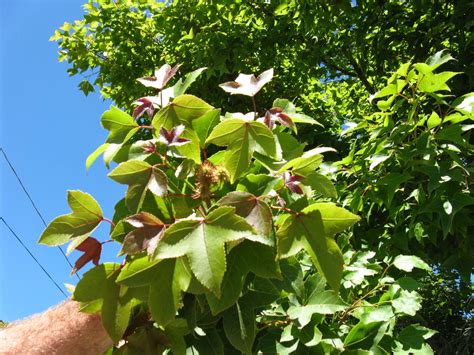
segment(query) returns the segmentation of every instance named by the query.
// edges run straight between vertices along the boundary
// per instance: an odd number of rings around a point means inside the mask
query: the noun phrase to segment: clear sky
[[[64,21],[71,22],[82,17],[82,4],[87,0],[0,0],[0,115],[0,144],[6,152],[47,222],[59,215],[69,213],[65,193],[69,189],[79,189],[93,195],[103,208],[105,216],[112,217],[114,204],[124,192],[124,188],[106,177],[107,172],[101,160],[96,161],[87,174],[85,168],[85,158],[106,139],[106,131],[99,126],[100,115],[110,106],[95,92],[86,97],[77,88],[80,78],[70,78],[66,72],[67,64],[57,62],[57,45],[47,40]],[[11,321],[42,311],[61,301],[64,297],[7,230],[4,225],[0,223],[0,320]],[[62,288],[64,283],[76,284],[78,278],[69,276],[70,268],[57,248],[35,244],[44,227],[2,157],[0,155],[0,214],[10,225]],[[101,261],[115,260],[118,249],[117,243],[107,243],[104,247]],[[104,225],[93,235],[100,240],[108,240],[108,226]],[[74,252],[70,257],[72,263],[81,254]]]

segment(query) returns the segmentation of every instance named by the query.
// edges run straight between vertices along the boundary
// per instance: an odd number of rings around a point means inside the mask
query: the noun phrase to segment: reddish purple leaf
[[[300,183],[304,178],[304,177],[297,175],[292,175],[288,172],[283,172],[283,177],[285,182],[285,186],[293,192],[299,194],[303,194],[303,191],[300,186],[299,187]]]
[[[100,258],[102,249],[102,244],[94,238],[89,237],[83,241],[76,249],[85,253],[76,261],[73,269],[72,270],[71,275],[75,273],[79,270],[91,260],[94,264],[98,266]]]
[[[174,127],[168,131],[163,126],[160,130],[160,134],[158,138],[158,141],[163,143],[167,145],[168,146],[180,146],[190,142],[190,139],[180,138],[180,136],[184,131],[186,126],[182,125],[178,125],[180,126]]]

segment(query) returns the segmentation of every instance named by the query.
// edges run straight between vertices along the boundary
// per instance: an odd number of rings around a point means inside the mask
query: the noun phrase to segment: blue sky
[[[1,45],[0,66],[0,144],[6,152],[43,215],[48,222],[58,215],[69,213],[65,193],[69,189],[79,189],[93,195],[101,205],[106,216],[112,217],[114,204],[124,192],[124,188],[106,177],[107,172],[99,159],[86,174],[85,161],[88,154],[105,141],[106,131],[99,126],[100,115],[110,106],[95,92],[86,97],[78,89],[79,77],[70,78],[66,72],[67,63],[57,63],[57,44],[48,41],[54,30],[66,21],[71,22],[82,17],[82,4],[87,0],[2,0],[0,4],[0,41]],[[42,311],[64,299],[61,294],[2,224],[0,224],[0,320],[11,321]],[[2,157],[0,155],[0,214],[10,225],[60,285],[77,282],[77,278],[69,276],[70,268],[57,248],[38,245],[36,242],[44,227]],[[114,260],[118,250],[118,244],[108,242],[104,247],[101,261]],[[93,235],[100,240],[107,240],[108,226],[104,225]],[[80,254],[75,252],[70,257],[73,263]]]

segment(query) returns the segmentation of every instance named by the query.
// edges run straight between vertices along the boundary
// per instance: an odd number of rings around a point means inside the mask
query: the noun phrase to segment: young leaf
[[[101,255],[102,249],[102,244],[94,238],[89,237],[76,247],[77,250],[84,252],[84,254],[75,262],[74,267],[71,272],[71,275],[75,273],[79,270],[86,264],[91,260],[96,266],[99,265],[99,260]]]
[[[141,117],[145,112],[149,118],[152,119],[154,114],[155,110],[161,106],[161,102],[159,97],[155,96],[148,96],[138,99],[131,104],[138,106],[134,110],[132,116],[135,120]]]
[[[247,192],[234,191],[229,193],[216,203],[221,206],[224,205],[235,207],[235,213],[240,216],[246,219],[249,224],[254,227],[259,234],[266,235],[270,235],[272,228],[272,214],[268,205],[264,202],[260,200],[255,196]]]
[[[260,74],[257,78],[252,74],[239,74],[235,81],[227,82],[219,85],[223,90],[231,94],[239,94],[253,97],[258,93],[265,84],[272,80],[273,76],[273,69],[270,69]]]
[[[151,87],[156,89],[161,90],[165,87],[168,82],[176,73],[180,66],[180,64],[176,65],[172,67],[168,64],[164,64],[163,66],[155,70],[154,76],[150,77],[145,77],[137,79],[140,83],[147,87]]]
[[[148,255],[152,255],[160,238],[161,238],[164,232],[164,225],[162,221],[150,213],[144,212],[140,212],[140,213],[126,218],[123,220],[136,228],[136,229],[128,233],[125,237],[122,246],[121,253],[134,254],[147,250]]]

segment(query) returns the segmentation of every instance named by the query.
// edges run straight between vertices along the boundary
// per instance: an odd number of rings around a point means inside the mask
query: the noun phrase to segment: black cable
[[[5,220],[2,216],[0,219],[5,225],[21,245],[29,254],[48,277],[54,284],[58,289],[66,298],[68,297],[58,284],[46,270],[28,248],[22,241]]]
[[[27,196],[32,205],[42,222],[45,227],[48,226],[46,222],[32,198],[23,183],[15,169],[9,159],[6,153],[3,148],[0,148],[0,150],[2,153],[4,157],[10,168],[14,174],[23,190]],[[70,267],[73,268],[73,266],[60,246],[57,246],[63,256],[66,260]],[[76,276],[79,280],[80,278],[78,274],[77,273]]]

